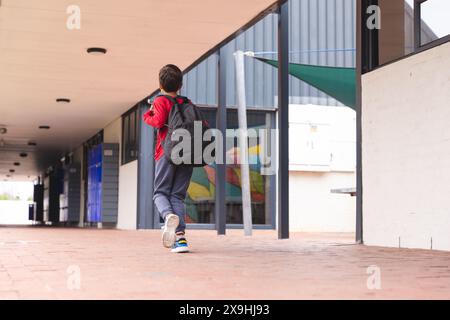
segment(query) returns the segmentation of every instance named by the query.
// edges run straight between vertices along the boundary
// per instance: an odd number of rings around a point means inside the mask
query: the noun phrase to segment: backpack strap
[[[179,96],[174,97],[167,95],[160,95],[165,97],[175,104],[179,105],[178,99],[182,99],[183,101],[183,103],[189,103],[189,99],[186,97],[178,95]]]
[[[161,94],[161,96],[165,97],[170,101],[175,104],[179,104],[178,103],[176,99],[178,97],[173,97],[169,95],[165,95]]]
[[[183,99],[183,103],[188,103],[189,101],[186,97],[180,96],[173,97],[168,95],[161,95],[163,96],[167,98],[167,99],[173,103],[173,107],[179,108],[178,109],[179,112],[184,122],[185,118],[185,117],[181,109],[181,105],[178,101],[179,98]]]

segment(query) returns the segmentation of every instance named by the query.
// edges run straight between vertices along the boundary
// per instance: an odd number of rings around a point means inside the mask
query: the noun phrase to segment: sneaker
[[[173,214],[168,214],[166,217],[164,227],[163,225],[163,229],[162,238],[163,246],[167,248],[171,248],[172,247],[176,240],[176,230],[179,224],[179,218],[177,215]]]
[[[171,252],[178,253],[185,253],[189,252],[189,249],[187,241],[184,237],[181,237],[177,240],[176,240],[172,247]]]

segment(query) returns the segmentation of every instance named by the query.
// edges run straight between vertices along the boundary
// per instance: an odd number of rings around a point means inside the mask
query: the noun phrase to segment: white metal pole
[[[239,136],[238,138],[239,142],[241,174],[242,196],[243,220],[245,236],[252,236],[252,223],[251,200],[250,175],[248,151],[247,117],[246,110],[245,74],[244,55],[244,51],[237,51],[235,54],[236,76],[237,94],[238,115],[239,129]]]

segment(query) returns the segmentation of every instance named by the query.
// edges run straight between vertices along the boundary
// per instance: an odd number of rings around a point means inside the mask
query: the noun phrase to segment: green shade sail
[[[319,66],[299,64],[289,63],[289,74],[299,79],[334,98],[345,105],[354,109],[356,106],[356,68],[331,67]],[[278,68],[278,61],[263,58],[255,57],[256,59]]]

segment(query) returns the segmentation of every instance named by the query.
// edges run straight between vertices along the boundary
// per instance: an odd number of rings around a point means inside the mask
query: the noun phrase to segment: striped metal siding
[[[102,222],[109,223],[117,223],[118,217],[118,195],[119,173],[119,144],[115,143],[104,143],[102,151],[103,152],[102,171]]]
[[[351,67],[355,67],[355,52],[350,50],[355,49],[356,7],[355,0],[290,0],[290,61],[294,63]],[[227,61],[227,105],[236,106],[235,93],[235,74],[233,53],[237,50],[260,52],[266,52],[263,57],[276,59],[277,43],[277,28],[278,18],[276,14],[269,15],[225,46]],[[250,58],[246,58],[246,79],[247,105],[251,108],[274,108],[277,94],[277,69]],[[196,68],[190,71],[185,77],[182,94],[189,96],[196,104],[216,105],[216,67],[217,57],[213,55],[207,59]],[[290,94],[292,103],[328,105],[341,105],[333,99],[297,79],[290,77]],[[340,51],[344,49],[349,51]]]
[[[65,180],[65,189],[67,209],[68,211],[67,216],[68,222],[79,222],[80,218],[80,209],[81,187],[81,166],[79,163],[75,163],[66,168],[64,180]]]

